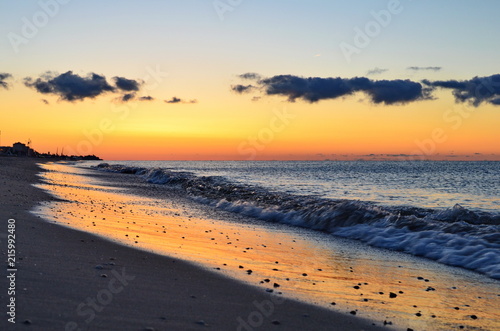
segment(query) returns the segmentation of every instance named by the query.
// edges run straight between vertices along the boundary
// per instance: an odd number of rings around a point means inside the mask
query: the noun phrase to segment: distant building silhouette
[[[14,146],[0,146],[0,156],[13,156],[28,157],[49,158],[56,159],[79,160],[100,160],[102,159],[94,155],[88,155],[84,156],[80,155],[67,155],[51,154],[50,152],[46,153],[39,153],[30,147],[31,141],[28,141],[28,144],[17,142],[12,145]]]
[[[19,142],[15,142],[12,147],[6,146],[4,146],[0,147],[0,155],[8,155],[27,156],[36,156],[37,153],[35,151],[25,144]]]

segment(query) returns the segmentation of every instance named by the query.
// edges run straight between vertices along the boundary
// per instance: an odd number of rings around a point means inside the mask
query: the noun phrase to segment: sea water
[[[390,249],[428,258],[448,265],[461,267],[477,271],[500,280],[500,162],[462,162],[432,161],[420,162],[324,161],[320,162],[292,161],[243,162],[220,161],[116,161],[103,163],[95,162],[87,165],[100,170],[136,174],[149,183],[180,187],[198,202],[211,205],[221,209],[272,222],[278,222],[330,233],[334,235],[362,241],[374,246]]]

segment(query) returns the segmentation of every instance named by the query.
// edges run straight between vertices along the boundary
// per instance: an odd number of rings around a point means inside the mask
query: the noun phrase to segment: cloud
[[[373,69],[368,71],[367,74],[368,75],[376,75],[381,74],[385,72],[389,71],[389,69],[382,69],[377,67]]]
[[[141,101],[151,101],[155,100],[155,98],[151,96],[143,96],[138,99]]]
[[[177,103],[181,103],[182,101],[181,99],[176,97],[172,97],[172,99],[170,100],[165,100],[166,103],[170,103],[173,104]]]
[[[286,96],[290,102],[295,102],[298,98],[311,103],[352,95],[357,92],[363,92],[371,97],[371,101],[375,103],[383,103],[388,105],[397,104],[403,104],[414,101],[431,99],[430,93],[432,89],[424,88],[422,84],[408,80],[383,80],[377,81],[371,80],[365,77],[346,78],[327,78],[311,77],[307,78],[290,75],[280,75],[269,78],[263,79],[258,82],[267,95],[277,95]]]
[[[135,98],[135,94],[133,93],[126,93],[128,94],[124,94],[121,98],[122,103],[123,102],[127,102]]]
[[[139,91],[141,83],[139,81],[135,80],[128,79],[123,77],[114,77],[116,87],[121,90],[130,92],[133,91]]]
[[[7,73],[0,73],[0,86],[6,89],[10,88],[9,87],[9,85],[6,81],[7,79],[12,78],[12,75]]]
[[[260,80],[262,78],[260,74],[256,73],[245,73],[238,76],[239,77],[243,79],[252,80]]]
[[[242,94],[240,93],[245,93],[249,92],[256,87],[252,85],[245,85],[237,84],[239,85],[235,85],[231,86],[231,90],[234,90],[232,91]]]
[[[183,100],[180,98],[174,96],[172,99],[168,100],[164,100],[165,103],[172,104],[182,103],[183,104],[194,104],[198,102],[198,100],[194,99],[187,101]]]
[[[500,98],[495,98],[497,99],[490,100],[490,103],[494,105],[500,105]]]
[[[439,71],[443,68],[441,67],[435,66],[421,67],[415,66],[411,66],[407,68],[408,70],[419,71]]]
[[[44,99],[41,99],[41,100],[44,104],[49,105],[50,104],[48,100]]]
[[[438,88],[452,89],[456,102],[468,102],[476,107],[485,102],[495,105],[500,105],[500,73],[485,77],[475,77],[469,80],[457,81],[459,80],[437,81],[432,82],[428,80],[424,80],[423,83],[433,88],[440,87]]]
[[[26,86],[36,89],[39,93],[46,94],[54,94],[59,96],[62,100],[71,102],[88,98],[92,99],[107,92],[114,92],[116,88],[108,84],[105,77],[94,73],[90,73],[85,77],[80,76],[71,72],[73,71],[69,71],[59,75],[49,72],[35,79],[29,77],[25,78],[24,82]]]
[[[419,83],[408,80],[383,80],[379,81],[374,81],[369,88],[364,90],[368,94],[372,97],[372,101],[376,103],[394,104],[411,102],[421,100],[428,100],[433,98],[430,96],[431,90],[425,88]]]

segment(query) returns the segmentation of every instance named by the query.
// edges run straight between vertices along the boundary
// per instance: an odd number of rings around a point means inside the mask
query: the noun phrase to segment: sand
[[[16,257],[17,267],[15,287],[16,316],[14,325],[8,322],[9,317],[3,312],[0,324],[0,329],[69,330],[200,330],[206,329],[219,330],[377,330],[383,327],[373,326],[371,321],[276,296],[177,259],[153,254],[120,245],[90,234],[49,223],[31,214],[29,210],[38,203],[53,198],[30,184],[37,182],[38,160],[15,158],[0,158],[0,242],[2,254],[6,255],[7,245],[7,224],[9,219],[15,219],[16,229]],[[7,279],[2,277],[0,295],[4,308],[9,299]]]

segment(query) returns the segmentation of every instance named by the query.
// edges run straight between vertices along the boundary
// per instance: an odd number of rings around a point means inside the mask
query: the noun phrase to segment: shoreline
[[[498,323],[497,312],[491,308],[500,299],[495,293],[500,293],[499,282],[479,274],[410,255],[368,246],[362,243],[284,224],[263,221],[211,207],[190,198],[181,190],[176,187],[147,183],[141,177],[123,173],[100,172],[83,165],[50,164],[42,166],[50,171],[43,174],[44,181],[52,184],[40,186],[62,200],[48,204],[35,212],[51,222],[93,233],[120,243],[166,256],[174,256],[202,267],[267,291],[281,292],[287,297],[345,314],[355,310],[357,317],[367,318],[379,325],[391,325],[391,328],[421,330],[445,330],[467,328],[482,330],[497,329]]]
[[[178,259],[162,256],[123,246],[94,235],[47,222],[39,219],[28,211],[41,201],[55,200],[50,195],[30,185],[38,182],[37,173],[41,171],[36,164],[41,160],[1,158],[0,163],[0,176],[2,204],[0,215],[2,225],[2,246],[6,246],[7,219],[16,219],[16,260],[18,270],[16,276],[16,328],[20,324],[39,330],[51,329],[72,330],[83,329],[158,330],[196,330],[207,327],[216,330],[255,330],[259,329],[316,330],[379,330],[383,327],[373,326],[371,321],[292,300],[286,299],[260,291],[253,287],[203,269]],[[8,329],[14,329],[4,314],[1,324]],[[0,299],[5,303],[9,299],[5,290],[0,292]],[[6,290],[8,285],[4,277],[2,284]]]

